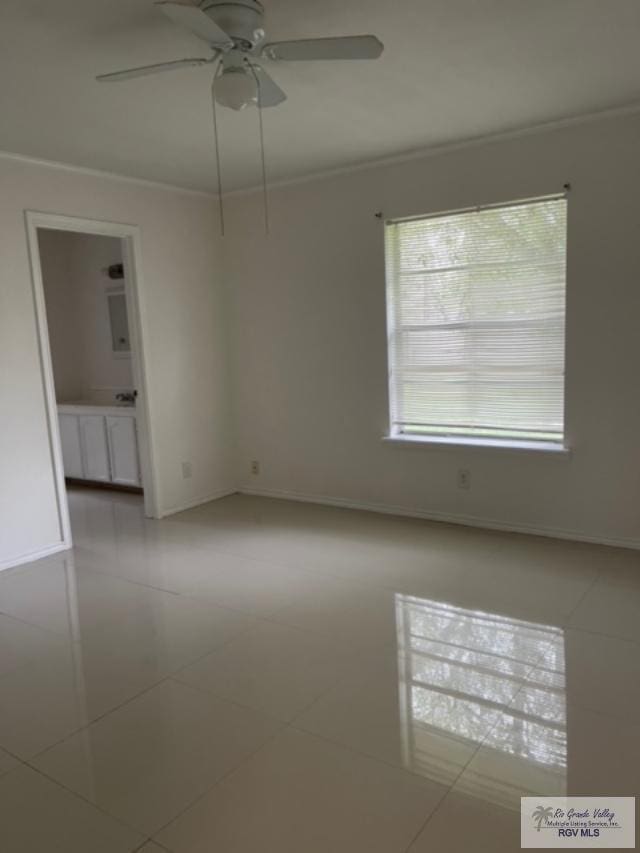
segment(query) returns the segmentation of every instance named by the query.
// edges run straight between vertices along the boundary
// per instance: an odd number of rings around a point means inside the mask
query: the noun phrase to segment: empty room
[[[640,132],[640,4],[635,0],[98,0],[1,0],[0,19],[0,848],[3,853],[509,853],[525,849],[636,849],[640,771]]]

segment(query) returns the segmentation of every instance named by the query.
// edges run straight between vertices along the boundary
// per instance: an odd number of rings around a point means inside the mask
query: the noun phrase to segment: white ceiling
[[[351,63],[269,63],[269,71],[290,96],[288,102],[264,113],[270,178],[281,179],[358,163],[408,151],[628,104],[640,99],[640,0],[265,0],[267,33],[271,40],[372,32],[385,42],[385,53],[378,61]],[[0,0],[0,149],[200,189],[215,189],[210,98],[211,68],[197,68],[110,85],[95,83],[95,73],[202,54],[203,43],[169,23],[148,0]],[[252,109],[240,114],[219,111],[226,188],[253,185],[259,181],[257,113]]]

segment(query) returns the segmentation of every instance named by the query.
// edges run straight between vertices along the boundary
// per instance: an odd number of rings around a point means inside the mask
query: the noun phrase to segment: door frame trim
[[[126,302],[131,334],[133,380],[137,389],[136,416],[140,463],[144,492],[145,516],[158,519],[158,494],[156,457],[151,414],[152,409],[147,378],[148,360],[145,349],[145,314],[142,296],[141,229],[136,225],[74,217],[58,214],[27,210],[25,216],[40,365],[51,461],[54,478],[61,544],[61,549],[72,548],[72,541],[57,414],[57,408],[38,237],[38,229],[45,229],[119,238],[122,243]]]

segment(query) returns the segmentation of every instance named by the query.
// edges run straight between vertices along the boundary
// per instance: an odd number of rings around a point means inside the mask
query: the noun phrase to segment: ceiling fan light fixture
[[[218,104],[238,111],[244,109],[248,106],[257,104],[258,98],[258,86],[254,75],[244,67],[231,67],[223,70],[221,74],[214,79],[214,96]]]
[[[385,47],[374,35],[364,35],[302,39],[265,43],[265,31],[263,27],[264,8],[259,0],[154,0],[154,5],[174,23],[193,34],[207,44],[213,54],[208,57],[188,58],[133,68],[101,75],[97,79],[108,83],[189,67],[217,63],[211,93],[221,231],[224,236],[223,192],[218,137],[217,104],[239,112],[252,104],[257,106],[265,209],[265,229],[268,234],[268,205],[262,108],[274,107],[284,102],[287,96],[256,57],[276,61],[361,60],[378,58]]]

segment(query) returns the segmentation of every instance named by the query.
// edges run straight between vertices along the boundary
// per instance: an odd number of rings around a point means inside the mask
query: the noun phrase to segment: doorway
[[[73,546],[66,485],[73,483],[142,493],[145,517],[157,517],[157,505],[140,305],[140,237],[138,227],[27,211],[26,219],[41,367],[52,466],[54,471],[61,542],[66,549]]]

